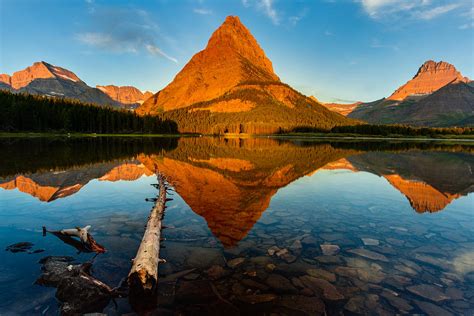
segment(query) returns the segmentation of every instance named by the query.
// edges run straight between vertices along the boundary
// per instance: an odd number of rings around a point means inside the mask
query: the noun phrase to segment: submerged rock
[[[221,278],[227,274],[227,272],[220,266],[218,265],[214,265],[210,267],[206,272],[209,278],[209,279],[214,280],[220,279]]]
[[[420,301],[415,301],[416,305],[424,312],[428,315],[431,316],[451,316],[454,315],[450,312],[434,304],[428,302]]]
[[[230,268],[235,268],[240,265],[245,261],[245,258],[241,257],[240,258],[236,258],[228,261],[227,264]]]
[[[273,301],[278,298],[277,297],[276,295],[272,294],[260,294],[256,295],[246,295],[238,296],[237,299],[238,300],[247,304],[255,305],[256,304],[268,303]]]
[[[435,302],[437,302],[449,299],[449,297],[442,292],[439,287],[432,285],[425,284],[421,284],[421,285],[410,286],[406,288],[410,292],[417,295]]]
[[[34,245],[33,243],[29,242],[21,242],[17,243],[7,246],[5,250],[13,253],[24,252],[28,252]]]
[[[316,260],[322,263],[329,264],[338,264],[342,262],[341,257],[336,255],[322,255],[324,256],[319,256],[315,257]]]
[[[381,296],[385,298],[393,307],[400,311],[407,312],[413,309],[413,308],[408,302],[408,301],[398,296],[398,294],[392,291],[386,290],[384,290],[381,294]]]
[[[336,280],[336,276],[334,273],[327,271],[323,269],[308,269],[307,272],[310,276],[324,279],[330,282],[335,282]]]
[[[361,238],[361,239],[364,244],[364,245],[369,246],[378,246],[379,244],[379,240],[374,239],[370,238]]]
[[[272,274],[265,280],[266,284],[277,292],[280,293],[295,293],[299,292],[297,290],[288,279],[278,274]]]
[[[379,253],[375,252],[362,248],[356,248],[358,249],[354,249],[348,250],[348,252],[367,258],[372,260],[376,260],[385,262],[389,262],[389,260],[383,255]]]
[[[305,315],[325,315],[326,313],[325,305],[323,301],[317,297],[310,297],[299,295],[284,295],[276,301],[276,305],[285,309],[292,311],[290,314],[295,314],[299,315],[301,312]]]
[[[325,280],[312,277],[307,275],[307,276],[300,277],[300,279],[304,285],[310,289],[315,293],[322,292],[325,299],[333,301],[340,300],[344,299],[344,296],[338,291],[334,285]]]
[[[351,298],[349,300],[345,305],[344,308],[349,311],[353,313],[360,314],[364,314],[365,310],[364,301],[365,303],[365,297],[359,295]]]
[[[320,247],[323,254],[323,255],[328,256],[332,256],[338,254],[340,250],[340,248],[338,245],[328,244],[321,244]]]
[[[42,275],[37,279],[35,283],[40,285],[57,287],[56,296],[61,303],[61,313],[64,315],[72,315],[95,312],[101,312],[108,304],[113,296],[112,289],[105,284],[94,278],[89,273],[91,264],[74,264],[74,259],[70,257],[57,257],[49,256],[39,260],[42,265]]]

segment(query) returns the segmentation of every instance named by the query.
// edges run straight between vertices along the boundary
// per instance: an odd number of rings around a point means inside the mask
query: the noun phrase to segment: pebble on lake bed
[[[321,250],[325,256],[332,256],[338,254],[340,250],[340,248],[338,245],[330,244],[321,244],[320,246]]]

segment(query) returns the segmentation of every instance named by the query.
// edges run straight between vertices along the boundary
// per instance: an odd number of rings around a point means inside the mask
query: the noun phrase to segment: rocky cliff
[[[131,108],[136,108],[144,102],[150,97],[154,94],[148,91],[144,92],[141,91],[135,87],[131,86],[122,86],[108,85],[104,86],[98,85],[95,87],[100,90],[106,94],[115,101],[119,102],[124,105],[128,105]]]
[[[469,79],[462,76],[462,75],[453,65],[443,61],[437,62],[430,60],[424,63],[418,70],[414,77],[395,91],[392,95],[387,98],[390,100],[400,101],[410,96],[417,96],[431,94],[444,86],[455,81],[469,82]]]

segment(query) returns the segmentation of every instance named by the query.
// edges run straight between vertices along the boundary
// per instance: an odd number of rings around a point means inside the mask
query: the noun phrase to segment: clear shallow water
[[[45,249],[36,254],[0,252],[0,314],[34,314],[57,315],[61,303],[55,297],[56,289],[33,284],[41,273],[40,259],[49,255],[74,257],[78,263],[92,259],[92,254],[81,254],[52,235],[42,236],[41,226],[57,229],[91,225],[94,238],[108,249],[107,253],[97,256],[93,264],[93,276],[114,287],[128,274],[131,259],[135,256],[151,206],[144,198],[156,196],[154,172],[161,171],[172,181],[177,192],[169,203],[165,219],[165,247],[161,254],[168,262],[160,266],[159,311],[189,314],[317,314],[325,311],[329,314],[384,314],[471,315],[474,310],[474,196],[474,159],[470,146],[444,146],[429,144],[326,142],[287,142],[264,139],[187,139],[171,139],[5,140],[0,141],[3,155],[0,173],[0,244],[5,247],[16,242],[26,241],[34,243],[33,249]],[[118,315],[135,311],[125,297],[104,307],[103,313]],[[183,270],[188,274],[176,277]]]

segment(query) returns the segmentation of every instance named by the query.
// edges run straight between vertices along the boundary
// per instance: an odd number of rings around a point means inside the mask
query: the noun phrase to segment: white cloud
[[[424,0],[361,0],[359,1],[366,12],[368,14],[372,17],[376,18],[387,14],[411,9],[419,5],[423,5],[428,1]]]
[[[471,9],[461,14],[461,17],[467,18],[469,21],[466,23],[459,26],[459,29],[464,30],[472,28],[474,28],[474,7],[471,7]]]
[[[294,26],[301,20],[306,16],[309,10],[308,8],[305,8],[302,10],[297,14],[289,17],[288,20],[290,23],[290,24]]]
[[[279,18],[278,14],[276,10],[273,6],[273,0],[260,0],[258,4],[258,6],[268,18],[270,18],[275,25],[278,25],[279,23]]]
[[[272,0],[241,0],[242,4],[245,8],[253,7],[257,9],[257,10],[261,12],[271,20],[273,24],[278,25],[280,22],[280,15],[278,11],[274,8],[274,1]]]
[[[89,12],[92,19],[89,28],[93,31],[85,31],[75,35],[77,40],[89,46],[117,53],[138,53],[143,51],[155,56],[161,56],[173,62],[177,63],[177,59],[165,53],[157,44],[160,41],[166,41],[166,36],[162,35],[159,28],[147,11],[133,8],[98,7]]]
[[[193,12],[197,14],[204,15],[209,15],[213,13],[212,10],[200,8],[196,8],[192,10],[194,11]]]
[[[382,19],[405,18],[417,20],[430,20],[447,13],[467,4],[470,0],[354,0],[355,2],[360,3],[364,11],[371,17],[375,19]]]
[[[459,29],[464,30],[472,28],[474,28],[474,22],[469,22],[471,23],[467,23],[459,26]]]
[[[415,13],[415,16],[419,17],[421,19],[426,20],[430,20],[437,17],[441,15],[449,12],[460,7],[460,4],[453,3],[455,4],[452,4],[439,6],[426,10]]]
[[[147,43],[146,48],[151,54],[156,55],[160,55],[171,61],[175,63],[178,63],[177,59],[168,55],[162,51],[162,50],[155,46]]]

